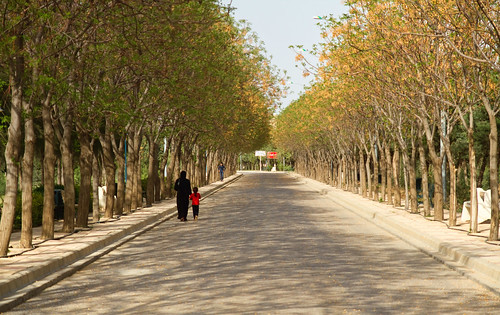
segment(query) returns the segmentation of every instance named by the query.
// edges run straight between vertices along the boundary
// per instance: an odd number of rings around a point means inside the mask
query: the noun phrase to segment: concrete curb
[[[463,232],[447,228],[442,223],[429,220],[419,215],[411,214],[405,211],[396,209],[389,205],[378,203],[355,194],[337,189],[322,183],[301,176],[294,173],[293,176],[297,176],[311,184],[313,188],[330,200],[347,210],[376,225],[397,237],[433,258],[470,279],[475,281],[500,296],[500,251],[498,246],[489,245],[480,239],[465,235]],[[336,197],[339,193],[350,194],[349,199]],[[324,194],[325,190],[329,193]]]
[[[19,272],[13,277],[0,280],[0,312],[4,312],[20,304],[54,284],[78,271],[109,252],[175,216],[177,211],[175,206],[170,206],[156,213],[138,211],[133,214],[144,215],[144,219],[138,218],[138,222],[122,229],[120,228],[95,238],[95,240],[88,241],[83,244],[76,234],[73,243],[80,243],[80,248],[66,252],[62,250],[60,256],[44,262],[39,262]],[[203,194],[202,200],[229,185],[243,176],[241,173],[229,177],[223,182],[216,182],[199,188]],[[79,244],[73,244],[69,241],[69,246],[73,248]],[[147,209],[153,209],[159,205],[157,204]],[[174,203],[175,201],[170,200],[166,203]],[[109,229],[114,228],[110,222]],[[37,253],[29,252],[35,257]]]
[[[454,244],[433,237],[429,235],[424,231],[415,229],[398,220],[379,211],[368,210],[360,211],[354,208],[355,204],[342,203],[330,197],[328,198],[368,221],[373,223],[408,243],[423,252],[465,276],[479,283],[500,296],[500,266],[491,262],[487,258],[481,257],[471,253],[466,249]],[[456,232],[451,230],[451,233]]]

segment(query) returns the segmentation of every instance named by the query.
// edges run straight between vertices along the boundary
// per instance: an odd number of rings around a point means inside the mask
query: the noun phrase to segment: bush
[[[33,227],[42,226],[43,204],[44,186],[39,186],[34,188],[32,194],[33,198],[32,205],[33,215],[32,213]],[[14,225],[14,229],[19,230],[21,229],[22,219],[22,192],[18,192],[16,203]],[[79,191],[79,186],[75,186],[75,202],[78,203]],[[55,189],[59,189],[64,190],[64,185],[55,185]]]
[[[5,193],[6,177],[4,172],[0,172],[0,197],[2,197]]]
[[[80,187],[79,185],[75,185],[75,204],[79,204],[79,197]]]
[[[284,171],[292,171],[293,173],[294,169],[291,165],[290,165],[285,165]]]
[[[460,212],[462,208],[461,206],[465,201],[470,200],[470,187],[469,183],[466,179],[465,176],[465,172],[462,170],[459,174],[458,178],[457,187],[457,201],[458,209],[456,209]]]
[[[43,187],[41,190],[39,187],[34,189],[32,193],[33,199],[32,207],[33,213],[32,217],[33,223],[33,227],[42,226],[43,206]],[[14,229],[19,230],[21,229],[22,219],[22,193],[18,192],[16,203],[14,225]]]

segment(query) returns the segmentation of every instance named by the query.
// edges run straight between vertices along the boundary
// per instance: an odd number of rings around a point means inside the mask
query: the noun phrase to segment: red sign
[[[267,158],[270,159],[277,159],[277,152],[267,152]]]

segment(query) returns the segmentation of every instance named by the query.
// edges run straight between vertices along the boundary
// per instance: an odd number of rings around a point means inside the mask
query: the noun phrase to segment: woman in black
[[[189,204],[189,197],[192,193],[191,189],[190,182],[186,177],[186,171],[181,171],[180,176],[176,181],[173,188],[177,191],[177,200],[178,218],[181,221],[187,221],[187,216]]]

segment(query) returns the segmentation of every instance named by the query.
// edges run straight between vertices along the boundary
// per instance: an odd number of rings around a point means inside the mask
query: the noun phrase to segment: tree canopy
[[[385,184],[398,183],[399,166],[394,168],[394,157],[402,156],[404,178],[409,186],[407,205],[417,212],[416,176],[427,177],[427,163],[431,164],[432,186],[434,190],[434,218],[443,221],[445,205],[449,211],[450,225],[456,224],[456,170],[465,171],[470,179],[470,199],[475,200],[477,150],[489,155],[489,183],[492,193],[492,218],[490,239],[498,239],[498,190],[497,127],[496,116],[499,110],[498,77],[499,42],[498,23],[499,3],[494,1],[375,0],[346,0],[350,12],[339,18],[330,17],[321,23],[321,32],[326,42],[317,45],[315,52],[321,61],[317,69],[312,69],[301,54],[297,58],[308,72],[315,75],[314,83],[300,98],[282,112],[277,119],[275,143],[282,149],[294,153],[299,171],[317,173],[316,167],[326,167],[326,178],[338,177],[341,185],[364,192],[367,185],[373,198],[398,203],[391,195],[400,193],[385,190]],[[480,113],[487,113],[486,122],[489,128],[489,145],[485,153],[484,140],[474,133],[481,124]],[[464,166],[464,154],[454,143],[459,133],[465,130],[469,153]],[[441,176],[443,163],[450,177],[443,180]],[[382,176],[382,197],[378,193],[378,176]],[[421,164],[416,168],[418,152],[422,155]],[[473,217],[471,229],[478,229]],[[445,203],[449,185],[449,200]],[[360,181],[355,173],[361,173]]]

